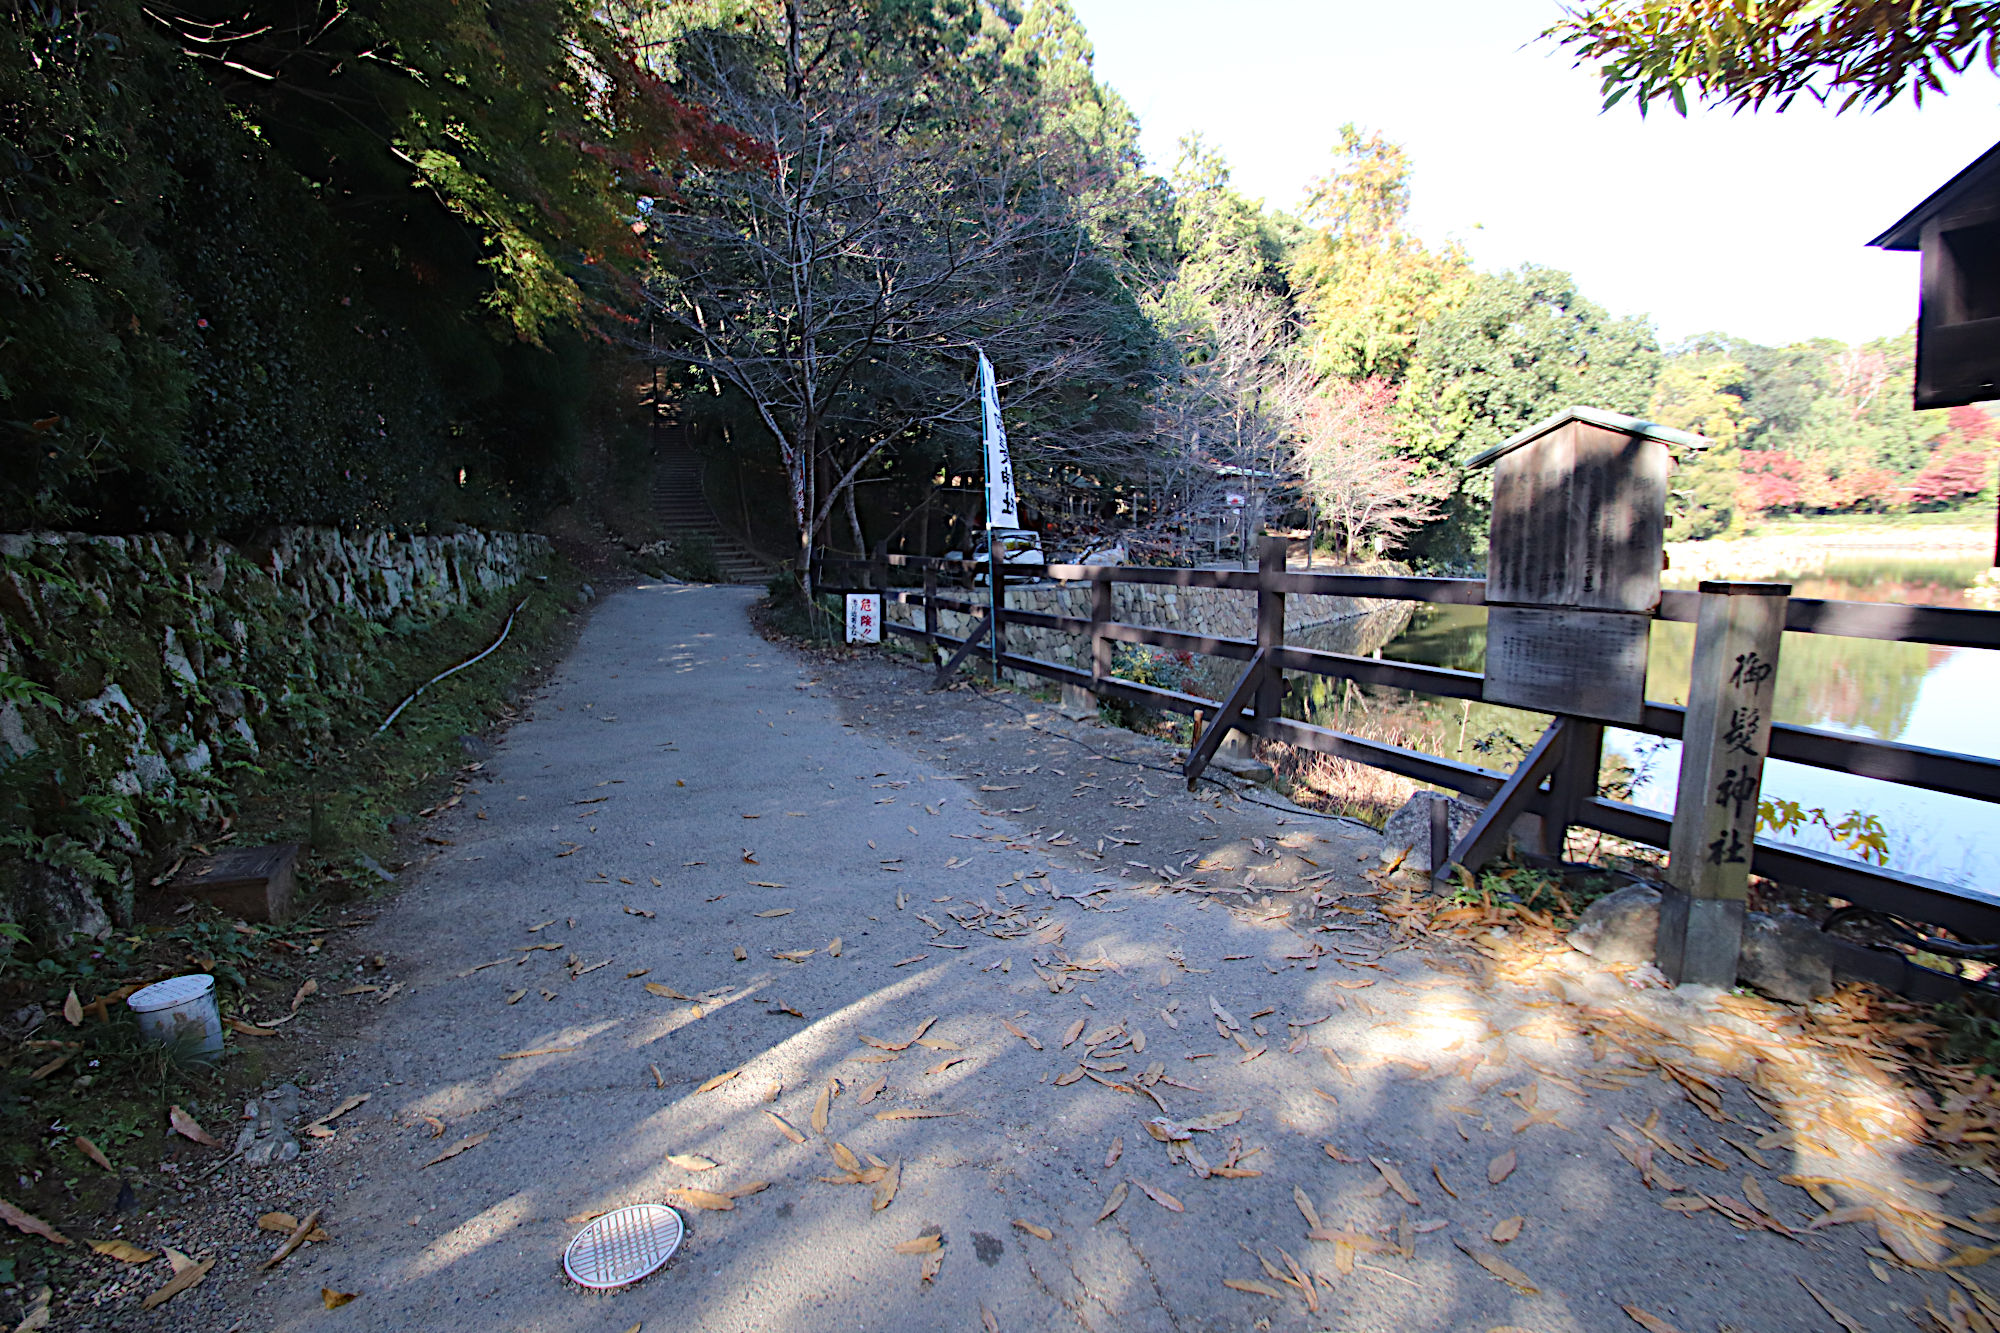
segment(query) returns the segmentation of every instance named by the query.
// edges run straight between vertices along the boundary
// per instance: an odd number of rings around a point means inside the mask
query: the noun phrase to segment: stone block
[[[1434,793],[1418,792],[1385,822],[1380,860],[1385,865],[1397,865],[1395,873],[1399,881],[1409,879],[1427,880],[1432,870],[1430,854],[1430,804]],[[1449,838],[1454,844],[1468,832],[1480,814],[1481,806],[1454,798],[1447,798]]]
[[[260,847],[235,849],[188,863],[167,887],[186,896],[212,904],[225,914],[249,921],[283,921],[289,915],[296,885],[296,864],[301,845],[290,843]]]
[[[1777,999],[1802,1004],[1829,994],[1834,990],[1832,941],[1807,916],[1787,911],[1769,915],[1751,912],[1745,921],[1737,979]]]
[[[1660,917],[1661,892],[1656,886],[1636,883],[1591,902],[1568,937],[1570,946],[1607,964],[1635,965],[1654,961]]]

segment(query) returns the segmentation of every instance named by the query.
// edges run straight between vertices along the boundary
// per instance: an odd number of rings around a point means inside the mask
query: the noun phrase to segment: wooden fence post
[[[1101,627],[1114,620],[1114,585],[1107,577],[1092,581],[1091,624],[1091,672],[1094,683],[1099,683],[1113,675],[1114,641],[1103,635]]]
[[[1266,536],[1260,544],[1258,572],[1256,639],[1259,648],[1274,650],[1284,646],[1286,594],[1273,586],[1273,576],[1284,574],[1287,564],[1287,540],[1281,536]],[[1281,714],[1284,683],[1282,673],[1274,668],[1259,685],[1254,704],[1255,715],[1261,719],[1278,718]]]
[[[1735,986],[1765,756],[1768,752],[1780,642],[1791,589],[1789,584],[1703,581],[1669,855],[1669,891],[1663,895],[1656,953],[1658,966],[1670,981],[1727,988]]]
[[[989,529],[988,571],[989,575],[991,671],[993,684],[997,686],[1001,679],[1000,659],[1005,650],[1003,613],[1004,603],[1004,569],[1003,546],[996,533]]]
[[[922,603],[924,618],[924,637],[929,660],[935,663],[937,652],[936,598],[937,590],[936,566],[926,563],[923,568],[923,580]]]
[[[1566,858],[1565,847],[1569,828],[1579,821],[1584,802],[1598,795],[1598,780],[1602,759],[1604,727],[1602,723],[1572,717],[1567,719],[1564,751],[1550,781],[1550,803],[1542,821],[1542,852],[1559,860]]]
[[[1102,636],[1101,627],[1111,619],[1112,584],[1101,578],[1092,580],[1090,586],[1091,606],[1088,644],[1090,669],[1093,685],[1110,675],[1112,641]],[[1099,691],[1064,682],[1061,687],[1062,701],[1061,711],[1067,716],[1079,720],[1096,717],[1102,696]]]

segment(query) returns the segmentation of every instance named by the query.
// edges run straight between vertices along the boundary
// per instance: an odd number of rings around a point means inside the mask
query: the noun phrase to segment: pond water
[[[1785,634],[1780,659],[1776,720],[1988,757],[2000,757],[2000,652],[1816,635]],[[1876,815],[1887,828],[1891,868],[1958,885],[2000,890],[2000,810],[1987,803],[1774,760],[1765,768],[1764,793],[1823,810],[1836,821],[1850,811]],[[1831,560],[1823,567],[1795,575],[1763,568],[1741,576],[1792,582],[1799,597],[1963,607],[1968,586],[1988,564],[1983,558],[1877,557]],[[1403,697],[1405,730],[1428,739],[1418,748],[1498,769],[1510,769],[1548,720],[1543,716],[1486,704]],[[1402,630],[1378,645],[1384,658],[1482,671],[1486,629],[1483,607],[1420,606]],[[1677,779],[1679,742],[1610,729],[1605,754],[1626,767],[1632,803],[1670,813]],[[1653,625],[1647,694],[1656,702],[1685,703],[1695,627],[1684,623]],[[1370,699],[1336,681],[1297,679],[1287,713],[1339,728],[1371,707]],[[1800,833],[1782,839],[1819,850],[1834,850],[1829,838]],[[1390,705],[1375,695],[1376,723]],[[1376,645],[1356,643],[1343,649],[1369,651]]]

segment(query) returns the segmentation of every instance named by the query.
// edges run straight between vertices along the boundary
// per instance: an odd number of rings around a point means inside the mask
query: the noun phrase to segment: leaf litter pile
[[[1992,1076],[1942,1058],[1945,1031],[1924,1019],[1922,1008],[1854,983],[1814,1006],[1795,1007],[1736,992],[1720,995],[1706,1010],[1678,1003],[1644,969],[1582,963],[1553,919],[1520,905],[1457,906],[1405,895],[1379,909],[1401,939],[1448,947],[1470,984],[1484,991],[1501,984],[1533,997],[1518,1003],[1540,1013],[1513,1033],[1587,1043],[1590,1066],[1569,1077],[1520,1057],[1539,1077],[1515,1098],[1534,1124],[1537,1087],[1548,1082],[1585,1097],[1590,1089],[1621,1090],[1651,1077],[1669,1082],[1711,1126],[1712,1146],[1664,1128],[1658,1115],[1605,1117],[1604,1130],[1645,1191],[1665,1211],[1806,1244],[1832,1227],[1859,1229],[1872,1276],[1887,1283],[1895,1272],[1933,1275],[1952,1285],[1907,1311],[1920,1328],[2000,1331],[2000,1302],[1972,1274],[2000,1254],[2000,1207],[1955,1214],[1944,1202],[1959,1180],[1916,1178],[1900,1160],[1921,1146],[1951,1166],[2000,1186],[2000,1102]],[[1801,1276],[1800,1286],[1834,1323],[1848,1330],[1862,1326]],[[1650,1312],[1626,1305],[1630,1318],[1648,1329],[1674,1327]],[[1733,1113],[1724,1093],[1733,1084],[1760,1116]],[[1521,1286],[1476,1248],[1460,1244],[1464,1252],[1503,1280]],[[1519,1235],[1518,1217],[1495,1228],[1494,1241]]]
[[[1324,874],[1306,877],[1291,906],[1240,888],[1162,877],[1140,892],[1198,894],[1243,924],[1291,932],[1299,945],[1279,960],[1331,975],[1308,983],[1374,1034],[1410,1036],[1410,1006],[1371,1003],[1369,988],[1422,993],[1424,1021],[1458,1023],[1463,1039],[1352,1053],[1313,1034],[1333,1013],[1294,1018],[1235,999],[1243,985],[1199,976],[1178,947],[1167,951],[1158,982],[1199,981],[1198,991],[1151,1012],[1051,1020],[1027,1011],[950,1022],[954,1037],[991,1026],[968,1053],[925,1018],[897,1039],[862,1033],[843,1073],[814,1088],[806,1131],[765,1109],[775,1134],[826,1153],[825,1185],[860,1188],[875,1213],[895,1203],[905,1162],[848,1147],[833,1122],[843,1105],[854,1118],[921,1120],[974,1114],[978,1096],[959,1084],[949,1105],[932,1094],[942,1075],[978,1068],[997,1049],[1044,1064],[1049,1088],[1131,1097],[1132,1118],[1103,1150],[1100,1195],[1073,1226],[1119,1225],[1134,1206],[1183,1215],[1207,1192],[1284,1169],[1246,1122],[1255,1092],[1220,1093],[1227,1071],[1265,1058],[1298,1060],[1286,1082],[1356,1081],[1368,1071],[1419,1081],[1459,1080],[1503,1109],[1448,1106],[1511,1143],[1470,1171],[1418,1156],[1394,1160],[1323,1142],[1321,1167],[1295,1170],[1310,1185],[1332,1163],[1373,1176],[1358,1196],[1400,1203],[1393,1220],[1324,1217],[1308,1191],[1287,1180],[1303,1224],[1298,1239],[1243,1246],[1255,1271],[1221,1280],[1226,1289],[1319,1312],[1324,1295],[1355,1274],[1419,1286],[1404,1271],[1423,1238],[1453,1228],[1445,1253],[1523,1297],[1541,1294],[1545,1282],[1506,1252],[1523,1235],[1564,1226],[1531,1214],[1546,1185],[1522,1158],[1540,1134],[1599,1134],[1632,1169],[1629,1189],[1690,1225],[1724,1225],[1809,1247],[1829,1228],[1859,1229],[1874,1278],[1924,1274],[1948,1284],[1909,1311],[1929,1328],[2000,1331],[2000,1306],[1972,1272],[2000,1252],[2000,1209],[1957,1215],[1945,1203],[1954,1181],[1912,1178],[1893,1163],[1918,1144],[1998,1185],[1993,1148],[2000,1138],[1992,1080],[1939,1058],[1942,1034],[1916,1008],[1855,986],[1808,1010],[1732,994],[1701,1010],[1574,954],[1554,920],[1519,906],[1462,907],[1377,888],[1340,889]],[[1006,896],[916,915],[948,949],[951,927],[1029,946],[1031,969],[1053,1004],[1102,979],[1132,980],[1130,963],[1065,953],[1063,922]],[[1655,1078],[1669,1086],[1711,1127],[1705,1136],[1664,1125],[1657,1109],[1641,1117],[1589,1110],[1592,1092],[1624,1092]],[[1509,1194],[1500,1220],[1468,1225],[1434,1214],[1476,1190],[1498,1198],[1518,1171],[1530,1184]],[[938,1279],[950,1238],[935,1231],[889,1244],[892,1253],[919,1258],[918,1282]],[[1208,1051],[1148,1051],[1148,1026],[1181,1044],[1212,1028]],[[1014,1218],[1021,1235],[1057,1242],[1060,1218]],[[1860,1327],[1803,1277],[1801,1294],[1843,1327]],[[1623,1308],[1641,1327],[1675,1327],[1636,1304]],[[1426,971],[1415,976],[1384,961],[1401,952]],[[1095,892],[1067,899],[1103,911]],[[1315,1085],[1313,1095],[1336,1107],[1340,1096]],[[1011,970],[1011,957],[980,968]]]

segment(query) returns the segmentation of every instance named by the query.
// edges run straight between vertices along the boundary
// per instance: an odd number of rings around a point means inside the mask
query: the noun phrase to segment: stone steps
[[[721,523],[709,505],[702,488],[700,460],[687,445],[683,427],[662,425],[652,489],[654,511],[671,536],[694,534],[706,537],[713,547],[717,563],[727,583],[760,585],[773,575],[773,566]]]

